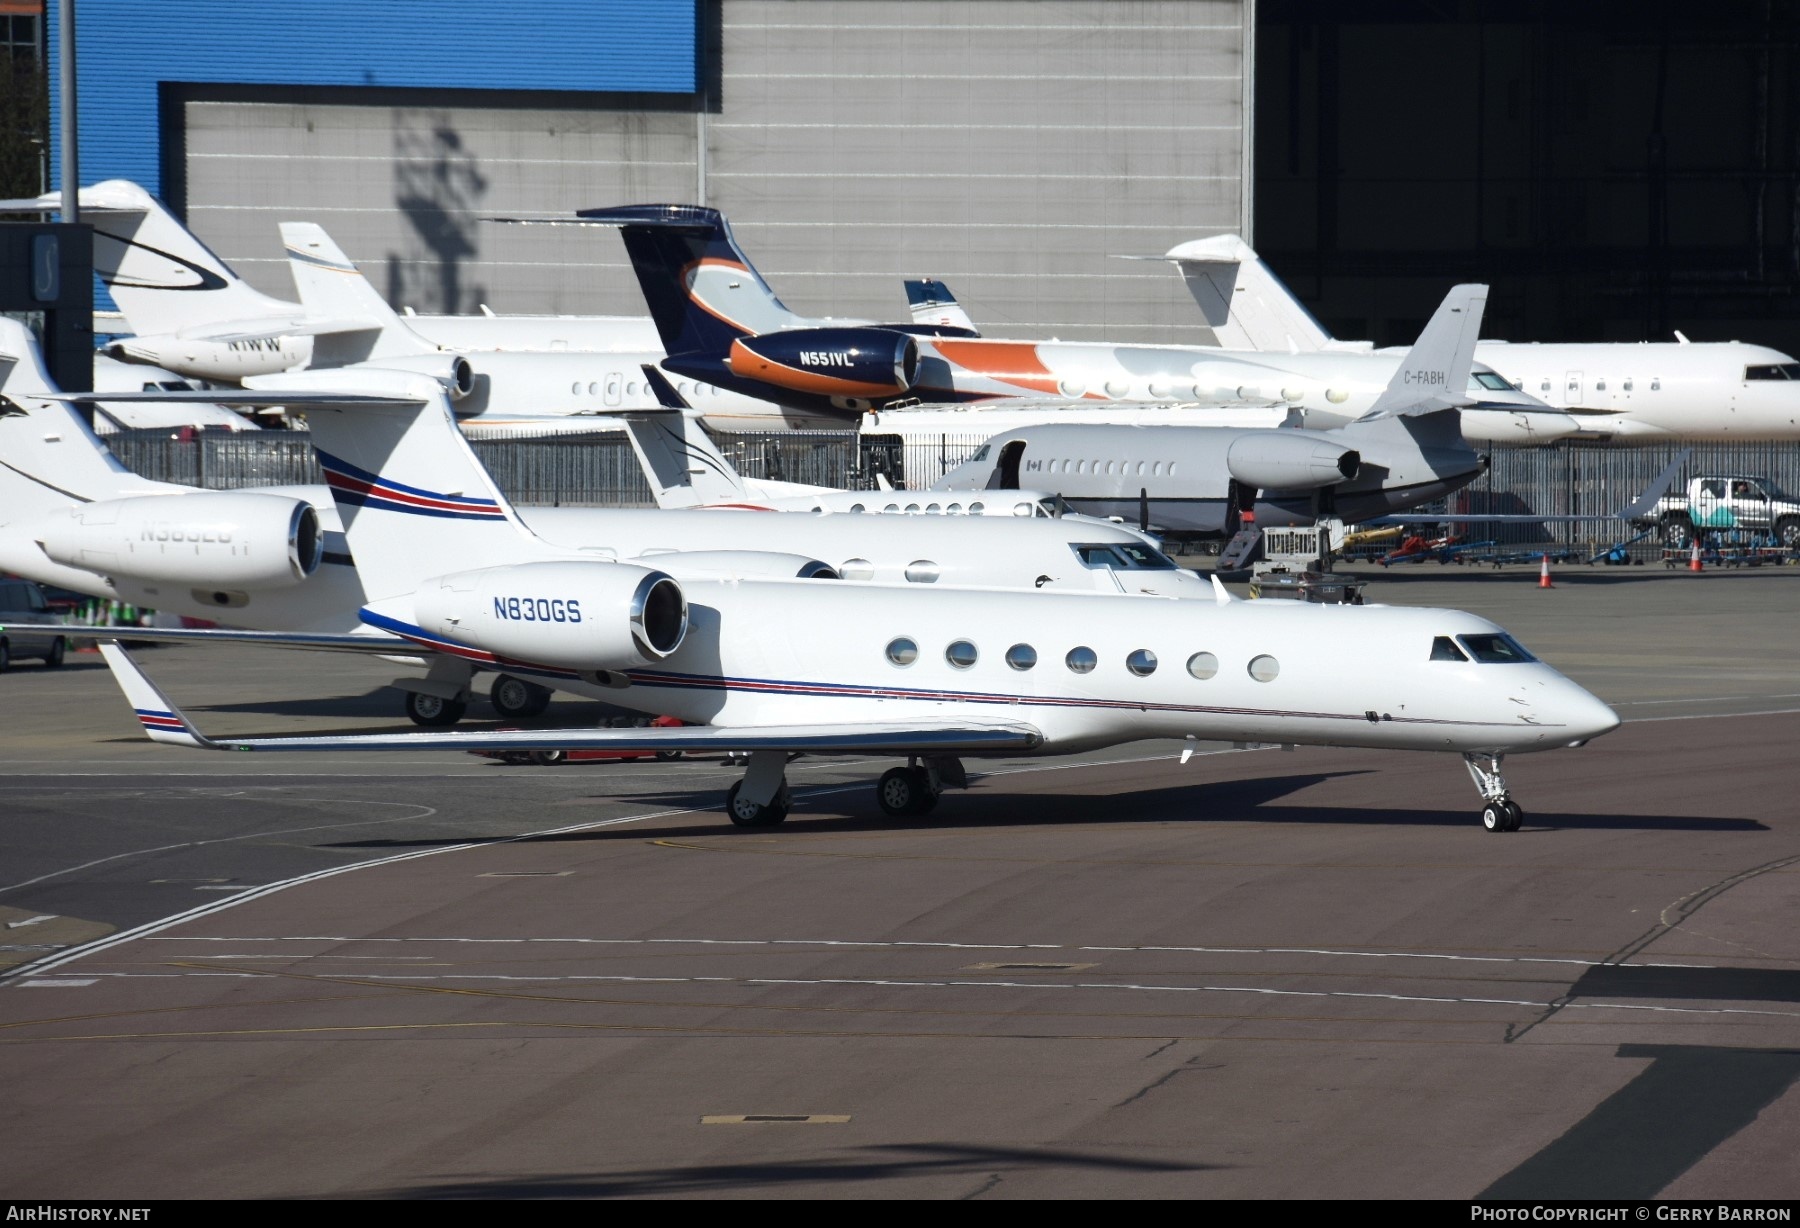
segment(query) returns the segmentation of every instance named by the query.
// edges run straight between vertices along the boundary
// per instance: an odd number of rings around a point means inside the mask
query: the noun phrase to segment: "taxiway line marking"
[[[1240,994],[1267,997],[1372,1000],[1417,1004],[1521,1007],[1541,1010],[1560,1005],[1563,1010],[1614,1010],[1686,1015],[1800,1018],[1800,1012],[1730,1007],[1701,1007],[1585,1002],[1560,1003],[1526,999],[1401,994],[1375,991],[1286,989],[1226,984],[1178,985],[1128,982],[1078,982],[979,980],[944,981],[870,977],[794,978],[705,976],[635,976],[612,974],[526,975],[510,974],[448,974],[416,975],[360,973],[354,977],[302,976],[306,979],[342,984],[362,984],[374,988],[416,986],[486,996],[481,989],[465,989],[442,983],[463,982],[515,984],[580,984],[603,983],[670,985],[684,984],[795,987],[847,986],[910,989],[1021,989],[1037,991],[1107,991],[1137,993]],[[96,972],[93,977],[115,980],[160,979],[256,979],[297,974],[251,970],[206,970],[171,972]],[[583,1005],[581,999],[563,999],[573,1005]]]
[[[1614,961],[1545,956],[1508,956],[1294,947],[1227,947],[1171,945],[1099,945],[1052,943],[985,943],[923,940],[777,939],[540,937],[481,938],[477,937],[355,937],[321,935],[246,937],[216,936],[186,936],[153,937],[152,941],[210,943],[265,943],[522,945],[655,946],[683,945],[738,947],[807,947],[866,949],[937,949],[983,951],[1069,951],[1073,952],[1277,955],[1295,955],[1384,959],[1413,959],[1481,963],[1680,968],[1714,968],[1714,964],[1662,963],[1621,964]]]

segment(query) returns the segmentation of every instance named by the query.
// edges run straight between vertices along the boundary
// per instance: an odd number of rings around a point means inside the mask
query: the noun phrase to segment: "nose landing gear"
[[[1492,832],[1510,832],[1519,830],[1524,813],[1521,807],[1511,799],[1500,766],[1503,756],[1465,753],[1463,759],[1484,800],[1481,821],[1485,830]]]

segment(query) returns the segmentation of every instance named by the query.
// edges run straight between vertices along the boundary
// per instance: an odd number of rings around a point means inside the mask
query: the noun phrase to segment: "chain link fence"
[[[1486,472],[1469,487],[1427,511],[1610,517],[1638,497],[1684,447],[1675,443],[1625,447],[1563,442],[1549,447],[1493,448]],[[968,432],[903,442],[899,436],[859,436],[854,430],[723,435],[719,449],[745,476],[841,488],[874,489],[879,474],[897,488],[923,489],[970,456],[985,438]],[[472,446],[507,497],[524,506],[651,506],[650,490],[623,433],[473,441]],[[125,466],[149,478],[214,489],[321,483],[306,431],[180,432],[120,431],[107,440]],[[1690,478],[1707,475],[1759,477],[1788,492],[1800,492],[1800,443],[1696,444],[1670,492],[1681,493]],[[1504,544],[1544,543],[1596,549],[1629,538],[1635,532],[1616,520],[1546,521],[1478,527],[1472,534]],[[1638,549],[1652,551],[1657,543],[1647,540]]]

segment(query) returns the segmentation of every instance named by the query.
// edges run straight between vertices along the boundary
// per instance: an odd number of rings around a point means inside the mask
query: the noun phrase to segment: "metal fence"
[[[1447,512],[1609,516],[1637,498],[1683,447],[1676,443],[1629,447],[1565,442],[1546,447],[1492,449],[1490,467],[1474,484],[1431,509]],[[902,443],[897,436],[861,437],[853,430],[743,434],[722,437],[720,449],[746,476],[845,488],[873,488],[880,473],[898,487],[923,488],[969,456],[984,439],[964,433]],[[613,434],[476,441],[471,444],[506,496],[523,505],[648,506],[649,488],[623,434]],[[305,431],[171,433],[164,430],[119,432],[107,440],[127,467],[150,478],[215,489],[321,482]],[[1680,491],[1690,477],[1710,474],[1763,477],[1786,491],[1800,492],[1800,443],[1696,444],[1673,489]],[[1617,522],[1543,522],[1486,527],[1478,535],[1504,543],[1548,542],[1572,546],[1617,542],[1632,534]]]

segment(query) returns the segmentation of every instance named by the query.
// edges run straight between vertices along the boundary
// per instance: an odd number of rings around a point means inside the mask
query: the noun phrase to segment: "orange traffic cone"
[[[1696,537],[1692,544],[1688,569],[1692,572],[1701,572],[1703,569],[1701,547]]]
[[[1554,587],[1549,570],[1547,552],[1542,557],[1538,588],[1543,589],[1550,589]]]

